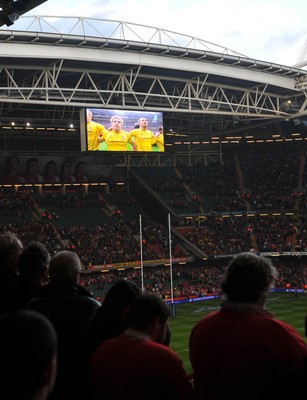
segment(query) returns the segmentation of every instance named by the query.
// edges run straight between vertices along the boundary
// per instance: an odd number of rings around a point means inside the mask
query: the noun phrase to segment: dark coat
[[[82,377],[86,366],[84,365],[85,359],[84,353],[85,337],[89,324],[96,314],[101,304],[84,288],[78,285],[64,282],[59,282],[55,283],[50,283],[39,290],[37,297],[31,300],[25,307],[41,312],[51,320],[57,332],[59,341],[58,360],[58,373],[55,388],[50,398],[58,400],[67,399],[83,399],[87,388],[82,387],[83,378]]]
[[[15,286],[18,275],[10,268],[6,266],[2,265],[0,265],[0,315],[8,311],[12,310],[13,306],[11,303],[11,299],[10,294],[13,289]]]

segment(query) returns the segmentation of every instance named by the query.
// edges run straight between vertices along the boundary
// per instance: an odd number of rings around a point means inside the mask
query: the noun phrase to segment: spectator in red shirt
[[[277,381],[278,376],[288,369],[302,366],[307,354],[306,344],[296,331],[289,325],[275,318],[272,314],[265,310],[265,305],[268,293],[277,278],[277,272],[269,259],[252,253],[242,253],[233,258],[228,267],[222,285],[222,300],[220,309],[207,315],[193,328],[190,338],[190,357],[194,378],[195,399],[213,398],[217,400],[226,398],[245,399],[258,399],[265,396],[271,387],[271,382]]]
[[[98,347],[94,353],[90,362],[94,399],[106,398],[110,400],[121,399],[131,400],[152,399],[173,399],[180,400],[193,398],[192,387],[183,366],[182,362],[175,352],[165,345],[169,313],[169,308],[161,298],[152,294],[143,294],[134,300],[130,307],[128,314],[128,327],[124,333],[113,339],[107,340]]]

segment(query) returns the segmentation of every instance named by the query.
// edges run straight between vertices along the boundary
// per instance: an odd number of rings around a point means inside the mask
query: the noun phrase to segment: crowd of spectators
[[[292,149],[290,146],[279,146],[277,151],[273,152],[270,147],[263,147],[261,152],[255,152],[253,148],[248,152],[240,153],[240,163],[246,189],[248,190],[249,196],[249,200],[252,210],[287,209],[293,209],[295,204],[295,190],[298,184],[299,178],[301,154],[301,150],[299,146]]]
[[[67,292],[69,300],[72,292],[87,298],[98,309],[116,282],[130,282],[136,287],[163,299],[190,299],[212,295],[219,295],[232,256],[244,252],[266,253],[279,273],[274,284],[277,289],[307,292],[307,243],[305,193],[304,153],[297,148],[291,150],[280,147],[280,152],[272,153],[263,148],[261,153],[252,149],[234,154],[225,152],[223,162],[205,166],[183,167],[178,168],[172,179],[161,174],[152,187],[162,195],[166,190],[169,195],[163,199],[179,210],[187,204],[186,209],[197,209],[202,215],[175,218],[171,241],[172,257],[180,259],[190,259],[183,266],[180,262],[171,263],[168,226],[150,217],[148,210],[142,217],[142,226],[138,217],[124,218],[124,206],[138,206],[136,197],[129,198],[129,191],[121,187],[123,196],[117,196],[116,189],[106,192],[104,187],[91,194],[77,191],[68,193],[40,193],[29,190],[14,191],[3,189],[0,193],[0,232],[13,232],[24,247],[36,241],[44,244],[52,258],[49,284],[39,289],[41,305],[45,306],[45,295],[60,299],[56,311],[51,313],[56,325],[60,311],[67,317],[66,310],[62,306],[62,289],[69,274],[67,256],[76,274]],[[63,388],[70,394],[73,386],[75,399],[81,398],[81,391],[74,384],[76,378],[87,383],[86,372],[78,368],[78,363],[85,355],[82,351],[77,359],[66,367],[60,357],[60,376],[65,376]],[[83,225],[78,218],[78,211],[85,208],[89,210],[97,208],[120,211],[109,215],[106,223]],[[55,206],[68,211],[74,210],[75,225],[56,225],[52,219],[43,219],[41,210]],[[189,243],[207,255],[207,259],[194,258]],[[69,344],[75,328],[68,322],[64,330],[73,331],[67,336]],[[54,392],[54,399],[61,398],[58,379]],[[74,350],[87,341],[77,337]],[[95,315],[90,311],[88,325]],[[146,264],[140,265],[141,255]],[[74,314],[70,311],[68,315],[74,319]],[[74,311],[80,314],[77,306]],[[63,352],[63,345],[58,348]],[[61,329],[57,328],[60,337]],[[65,384],[69,381],[71,386]]]
[[[82,274],[80,284],[85,287],[100,300],[102,300],[110,287],[114,282],[124,279],[134,282],[137,286],[141,287],[143,279],[144,290],[154,293],[166,299],[177,298],[185,298],[200,297],[215,294],[219,294],[219,289],[229,258],[223,258],[216,260],[196,263],[192,265],[173,265],[171,270],[170,266],[157,267],[144,267],[143,269],[125,268],[127,269],[87,272]],[[298,289],[303,290],[307,288],[307,257],[289,257],[282,257],[274,258],[273,262],[278,272],[278,278],[276,282],[276,288],[285,290],[290,289]],[[173,291],[171,293],[171,274],[172,272]]]
[[[57,206],[64,209],[73,208],[79,208],[102,207],[102,202],[99,197],[98,193],[87,193],[89,194],[81,193],[74,193],[65,195],[59,194],[47,194],[35,196],[35,200],[40,207],[44,208],[48,208],[48,206],[56,205]]]
[[[191,243],[210,258],[236,254],[244,251],[267,252],[305,252],[307,248],[306,211],[303,203],[306,177],[304,166],[305,154],[299,146],[281,144],[277,152],[266,146],[256,147],[236,148],[236,152],[224,150],[222,161],[205,165],[181,166],[176,169],[164,168],[163,173],[157,174],[147,172],[153,188],[158,194],[169,193],[168,204],[192,202],[205,212],[187,219],[183,216],[174,218],[172,237],[172,254],[173,258],[193,255],[187,243]],[[109,189],[102,187],[93,192],[87,193],[77,190],[64,194],[60,192],[36,192],[29,190],[15,192],[8,188],[0,191],[0,216],[4,219],[2,224],[0,218],[0,231],[9,230],[16,233],[25,243],[35,240],[43,240],[51,254],[63,249],[69,249],[77,252],[85,268],[128,262],[139,262],[142,254],[143,260],[164,260],[170,257],[168,226],[151,218],[147,209],[142,218],[142,242],[140,242],[140,223],[137,217],[125,218],[122,208],[128,204],[132,207],[137,205],[136,195],[130,194],[126,186],[110,185]],[[73,226],[58,225],[53,223],[52,219],[43,220],[40,211],[56,205],[64,211],[74,209],[75,221]],[[85,209],[119,210],[117,214],[109,213],[106,223],[92,224],[85,226],[78,222],[78,210]],[[9,215],[15,218],[9,223],[3,218]]]
[[[270,260],[249,252],[234,258],[220,258],[213,262],[135,269],[128,268],[108,271],[82,272],[82,263],[77,253],[65,250],[50,255],[45,245],[39,241],[25,246],[18,236],[11,231],[0,235],[1,308],[0,313],[3,334],[2,351],[9,366],[8,382],[4,382],[13,399],[19,399],[26,387],[29,392],[27,399],[37,399],[38,391],[42,393],[41,399],[59,400],[72,397],[76,400],[100,398],[106,392],[115,398],[117,393],[130,399],[141,399],[151,383],[156,385],[149,399],[161,396],[167,389],[168,397],[176,393],[176,398],[192,399],[196,390],[197,369],[194,365],[196,351],[190,340],[192,374],[188,375],[179,356],[170,347],[171,331],[167,322],[172,310],[163,299],[192,298],[223,293],[220,298],[221,304],[232,319],[234,329],[240,332],[237,326],[239,317],[244,327],[246,315],[255,315],[249,324],[254,335],[252,340],[245,334],[244,346],[255,348],[253,364],[257,365],[259,347],[258,342],[265,341],[263,358],[267,359],[267,342],[277,343],[278,351],[272,353],[271,358],[277,358],[284,347],[277,335],[281,324],[283,329],[280,335],[285,340],[286,333],[290,344],[293,336],[307,353],[304,342],[289,324],[273,320],[274,316],[266,311],[264,305],[270,288],[296,289],[304,287],[307,274],[307,262],[300,257],[276,260],[274,267]],[[24,329],[28,335],[22,335],[22,346],[11,360],[7,352]],[[27,374],[22,370],[34,350],[35,355],[40,344],[40,354],[36,361],[40,371],[32,365]],[[113,384],[118,383],[116,372],[121,361],[122,383],[117,390]],[[33,332],[26,329],[27,323],[35,319],[39,328]],[[272,339],[267,337],[273,322],[276,328]],[[22,287],[23,295],[16,303],[15,296]],[[15,387],[10,387],[13,376],[19,384]],[[257,328],[259,317],[263,320],[259,333]],[[275,367],[272,371],[279,377],[279,368]],[[189,336],[194,340],[195,326]],[[14,325],[22,317],[23,325]],[[260,296],[256,303],[252,301],[255,295]],[[40,372],[48,368],[43,379]],[[214,318],[220,310],[209,314]],[[131,369],[126,380],[127,365]],[[187,396],[181,396],[186,386]],[[220,334],[225,334],[225,329],[220,329]],[[41,357],[47,358],[40,364]],[[241,350],[241,357],[247,352]],[[262,329],[267,326],[264,336]],[[41,330],[43,321],[45,328]],[[18,363],[20,355],[22,363]]]

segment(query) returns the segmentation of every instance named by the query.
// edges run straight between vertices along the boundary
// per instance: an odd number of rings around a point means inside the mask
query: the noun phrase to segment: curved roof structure
[[[13,119],[21,126],[30,121],[33,126],[50,126],[64,128],[69,122],[79,127],[79,110],[83,107],[95,107],[137,110],[163,111],[165,130],[187,137],[190,141],[200,141],[213,136],[220,138],[239,133],[243,135],[267,134],[299,131],[304,136],[307,101],[307,70],[249,58],[230,49],[193,37],[157,28],[124,22],[72,17],[21,17],[12,27],[0,27],[0,130]]]

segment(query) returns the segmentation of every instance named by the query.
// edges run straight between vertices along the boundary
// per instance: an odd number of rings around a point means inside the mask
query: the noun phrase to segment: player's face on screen
[[[139,120],[139,124],[141,128],[146,128],[148,125],[148,120],[145,118],[140,118]]]
[[[87,121],[88,123],[91,122],[92,118],[92,112],[91,111],[87,111]]]
[[[119,132],[122,128],[123,123],[121,119],[116,117],[112,119],[111,123],[111,127],[114,131]]]

